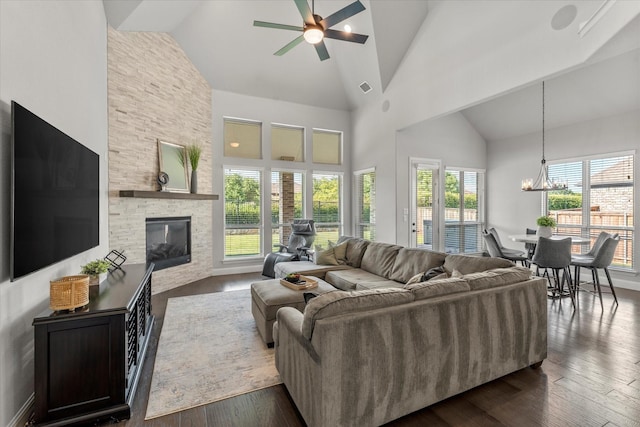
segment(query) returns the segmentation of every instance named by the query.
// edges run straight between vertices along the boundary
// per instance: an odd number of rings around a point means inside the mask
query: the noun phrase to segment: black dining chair
[[[559,239],[551,239],[543,237],[539,237],[532,260],[532,263],[541,269],[545,269],[545,275],[549,281],[553,280],[555,284],[552,291],[552,296],[560,298],[564,295],[564,284],[567,283],[567,290],[572,302],[573,307],[575,308],[575,301],[572,284],[570,268],[571,262],[571,247],[572,243],[571,238]],[[552,271],[552,277],[549,277],[548,270]]]
[[[525,247],[527,254],[528,259],[532,259],[535,250],[536,244],[534,243],[525,243]],[[536,229],[534,229],[526,228],[526,235],[536,235]]]
[[[592,256],[586,255],[576,255],[572,257],[571,263],[574,267],[575,276],[574,289],[578,292],[580,284],[580,268],[588,268],[591,270],[593,282],[597,290],[602,308],[603,308],[602,294],[599,280],[598,269],[603,269],[605,273],[616,304],[618,304],[617,298],[608,268],[611,264],[620,239],[618,235],[615,237],[605,237]]]

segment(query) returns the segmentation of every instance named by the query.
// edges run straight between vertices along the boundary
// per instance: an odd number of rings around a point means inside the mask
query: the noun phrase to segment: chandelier
[[[563,190],[567,189],[567,183],[556,179],[550,180],[548,173],[548,167],[546,164],[544,148],[545,150],[545,84],[543,80],[542,85],[542,156],[540,170],[535,181],[529,178],[522,180],[522,185],[521,187],[522,191],[548,191]]]

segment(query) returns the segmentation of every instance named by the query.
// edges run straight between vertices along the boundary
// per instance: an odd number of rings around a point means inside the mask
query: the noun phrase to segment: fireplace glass
[[[191,262],[191,217],[171,217],[167,218],[146,218],[146,258],[147,264],[155,263],[155,271]]]

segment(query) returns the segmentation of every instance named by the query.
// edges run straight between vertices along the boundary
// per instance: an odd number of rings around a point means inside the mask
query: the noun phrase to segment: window
[[[233,157],[253,159],[262,159],[261,141],[261,123],[259,122],[235,119],[228,118],[224,118],[224,156],[229,157]]]
[[[476,253],[482,251],[482,241],[481,232],[485,228],[483,210],[483,194],[484,172],[468,170],[459,170],[447,169],[445,175],[445,253]]]
[[[304,145],[304,128],[280,125],[272,125],[271,132],[272,160],[283,160],[299,162],[304,162],[304,157],[303,149]]]
[[[225,258],[233,258],[257,256],[262,255],[261,236],[261,198],[262,174],[260,170],[240,169],[225,168],[224,172],[225,186]]]
[[[313,162],[315,163],[340,165],[342,162],[342,132],[329,131],[314,129],[313,132]]]
[[[633,269],[633,240],[634,228],[633,223],[634,211],[633,207],[634,187],[634,156],[630,154],[593,158],[564,163],[550,164],[549,169],[549,177],[568,181],[568,190],[550,192],[546,196],[546,209],[556,220],[558,224],[557,230],[559,234],[576,235],[590,238],[593,243],[601,231],[620,235],[620,242],[617,247],[612,266],[624,269]],[[574,251],[580,252],[580,248],[574,246]]]
[[[354,231],[355,236],[375,241],[375,170],[369,170],[354,173],[355,224]]]
[[[330,173],[313,173],[313,218],[315,222],[317,231],[317,236],[315,240],[315,244],[326,248],[329,240],[336,242],[342,231],[341,192],[342,178],[340,174]]]
[[[304,218],[304,203],[303,199],[304,179],[304,174],[300,172],[278,171],[271,172],[271,218],[272,240],[274,245],[280,243],[284,245],[288,245],[288,239],[291,233],[291,224],[294,219]]]

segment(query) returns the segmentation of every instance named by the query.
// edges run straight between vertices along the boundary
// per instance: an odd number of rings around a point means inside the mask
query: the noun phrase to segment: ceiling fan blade
[[[355,2],[349,5],[329,16],[325,18],[320,22],[323,27],[327,29],[351,17],[365,9],[364,5],[358,0],[355,1]]]
[[[315,24],[315,20],[314,19],[313,14],[307,0],[294,0],[295,3],[305,23],[310,24]]]
[[[339,31],[330,29],[324,30],[324,37],[328,38],[358,43],[363,44],[365,43],[369,36],[355,33],[351,33],[343,31]]]
[[[296,46],[301,43],[304,39],[303,35],[300,35],[300,36],[296,38],[290,42],[282,48],[276,52],[273,54],[277,56],[281,56],[283,55]]]
[[[262,27],[279,29],[297,31],[303,31],[303,27],[299,26],[296,26],[281,24],[267,22],[254,20],[254,21],[253,25],[257,27]]]
[[[320,41],[320,42],[314,45],[315,48],[321,61],[323,61],[330,58],[328,57],[330,57],[325,44],[324,41]]]

